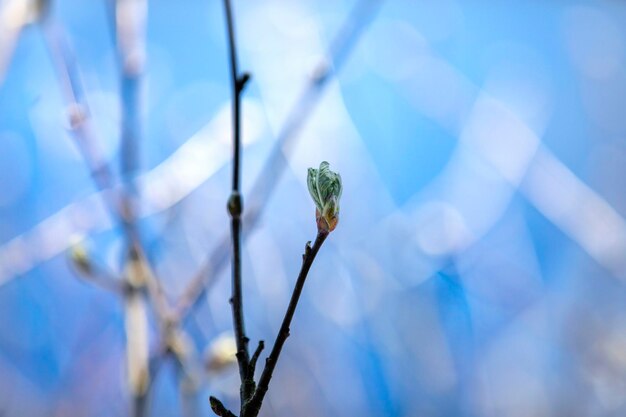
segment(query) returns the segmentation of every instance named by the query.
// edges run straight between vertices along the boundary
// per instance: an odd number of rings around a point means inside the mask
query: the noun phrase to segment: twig
[[[160,353],[150,358],[149,362],[148,373],[150,377],[144,392],[134,396],[132,400],[133,415],[146,415],[149,411],[151,391],[152,385],[157,376],[166,357],[166,355]]]
[[[89,106],[85,99],[80,75],[75,58],[61,27],[56,24],[47,14],[42,20],[40,25],[45,42],[56,71],[61,87],[61,92],[68,108],[68,114],[73,138],[76,145],[89,170],[96,187],[101,193],[102,198],[112,217],[120,221],[127,239],[134,247],[135,254],[147,267],[148,262],[133,227],[129,227],[127,219],[136,219],[134,213],[125,212],[116,189],[111,167],[104,159],[102,152],[98,145],[99,141],[91,123]],[[146,271],[146,281],[153,304],[158,317],[162,320],[169,315],[170,308],[159,284],[148,267]],[[137,103],[127,103],[127,107],[135,107]]]
[[[181,328],[176,328],[176,334],[171,336],[175,339],[170,341],[170,345],[168,348],[168,355],[172,358],[177,369],[178,387],[179,388],[181,417],[196,417],[201,415],[197,405],[197,399],[202,377],[202,372],[198,372],[198,369],[202,369],[202,366],[194,360],[196,355],[191,343],[188,343],[188,337]]]
[[[279,358],[283,345],[290,334],[290,326],[302,291],[309,271],[314,260],[317,254],[328,235],[328,231],[319,231],[312,248],[309,241],[306,245],[302,266],[298,277],[287,309],[282,324],[278,333],[270,354],[266,361],[265,366],[260,378],[254,394],[243,410],[242,417],[256,417],[259,412],[275,368]]]
[[[200,301],[206,293],[209,288],[216,282],[218,274],[225,266],[229,257],[231,241],[230,236],[225,234],[218,240],[219,244],[216,248],[212,250],[209,256],[195,273],[190,282],[181,295],[175,307],[175,315],[177,319],[182,322],[191,314],[189,314]],[[243,237],[244,241],[247,235],[245,233]]]
[[[232,253],[232,296],[230,300],[232,311],[237,351],[236,355],[238,363],[241,383],[240,396],[242,406],[250,397],[254,388],[254,383],[249,374],[249,364],[250,360],[248,348],[248,338],[245,331],[242,292],[241,261],[241,231],[242,197],[240,191],[241,153],[241,122],[240,101],[242,92],[249,78],[247,74],[239,75],[237,61],[237,51],[234,32],[234,25],[230,0],[224,0],[228,38],[232,91],[233,155],[232,184],[232,191],[228,203],[228,209],[231,219]]]
[[[104,202],[113,219],[121,219],[121,209],[118,198],[115,194],[113,175],[110,166],[104,159],[103,154],[98,145],[100,141],[96,136],[91,122],[89,106],[84,97],[84,91],[74,55],[61,28],[48,15],[41,22],[40,26],[45,43],[56,72],[61,88],[61,94],[66,103],[72,136],[77,147],[90,172],[91,177],[97,190],[100,191]]]
[[[257,176],[250,193],[250,208],[244,218],[248,232],[257,226],[264,209],[272,195],[286,167],[286,159],[293,150],[300,131],[327,86],[332,74],[340,70],[367,25],[375,15],[384,0],[360,0],[346,19],[332,42],[327,54],[317,65],[314,73],[295,104],[282,127],[270,154],[261,171]],[[206,291],[226,264],[230,240],[228,236],[223,236],[215,249],[192,278],[188,286],[176,305],[176,314],[182,321],[205,295]],[[244,233],[242,237],[244,242],[249,233]]]
[[[131,273],[124,276],[133,289],[127,297],[135,297],[145,303],[145,296],[140,292],[142,288],[147,288],[152,298],[156,301],[155,305],[157,313],[163,314],[162,310],[165,306],[163,295],[148,266],[146,257],[142,249],[140,236],[136,222],[138,210],[137,206],[140,196],[133,180],[139,168],[139,154],[141,103],[140,98],[140,83],[145,61],[145,21],[147,14],[147,0],[117,0],[115,6],[115,37],[121,74],[121,102],[122,112],[120,166],[123,188],[121,199],[121,218],[124,230],[128,240],[128,251],[127,268]],[[133,416],[142,417],[146,412],[146,399],[150,385],[150,370],[146,366],[145,373],[146,384],[142,391],[130,387],[133,400]],[[140,338],[129,333],[127,328],[127,348],[130,353],[134,348],[133,344],[147,344],[147,333]],[[129,354],[128,361],[129,370],[140,365],[136,364],[137,359]]]
[[[138,237],[127,224],[128,213],[124,212],[115,184],[111,167],[104,159],[103,154],[98,145],[100,141],[97,137],[91,123],[90,110],[84,96],[84,91],[74,55],[62,30],[49,16],[45,16],[40,25],[45,42],[56,71],[61,87],[61,92],[67,106],[72,136],[77,147],[90,172],[91,177],[113,219],[119,220],[129,242],[133,242],[137,256],[144,260],[145,256],[139,244]],[[155,310],[160,319],[169,315],[170,307],[167,302],[158,283],[154,278],[152,272],[147,268],[147,282]]]
[[[125,323],[128,382],[128,386],[132,400],[132,415],[135,417],[140,417],[145,415],[146,405],[146,399],[151,382],[149,364],[148,327],[145,298],[139,286],[131,285],[124,299],[125,307],[124,311]]]
[[[137,212],[138,190],[133,181],[133,177],[137,172],[139,165],[140,117],[140,81],[144,65],[145,46],[143,41],[146,10],[147,6],[145,0],[118,0],[116,6],[116,39],[121,72],[121,99],[122,109],[120,169],[124,186],[124,191],[122,195],[122,219],[127,232],[131,239],[129,244],[138,246],[139,238],[136,224]]]
[[[79,72],[72,52],[61,28],[47,17],[41,21],[42,33],[58,76],[62,94],[68,107],[68,113],[73,138],[90,172],[92,179],[113,219],[119,220],[130,246],[123,283],[118,284],[112,279],[103,280],[101,271],[93,268],[88,278],[96,284],[113,290],[125,298],[127,323],[136,323],[126,328],[127,340],[129,378],[132,400],[132,407],[134,416],[144,416],[147,410],[148,397],[154,370],[147,365],[147,340],[145,296],[141,288],[146,287],[157,317],[163,326],[167,321],[171,308],[158,282],[153,275],[139,239],[135,226],[136,212],[132,203],[134,189],[127,186],[133,182],[132,176],[137,166],[136,149],[130,154],[122,153],[122,164],[126,188],[120,197],[116,188],[111,167],[104,159],[91,123],[89,107],[85,99]],[[128,66],[128,58],[122,58],[130,53],[120,48],[120,56],[123,62],[122,81],[124,115],[123,122],[123,133],[127,147],[136,143],[138,126],[137,93],[139,78],[139,72],[137,67]],[[163,355],[157,355],[154,360],[160,361]],[[128,93],[129,87],[132,93]]]
[[[263,340],[260,340],[258,344],[257,348],[252,356],[250,360],[249,367],[249,372],[251,376],[251,378],[253,378],[255,371],[257,362],[259,357],[265,346]]]
[[[78,232],[83,233],[94,228],[95,221],[106,223],[98,210],[86,214],[86,218],[93,223],[86,227],[77,223],[71,213],[75,210],[92,210],[90,196],[70,204],[41,222],[31,230],[12,239],[0,247],[0,287],[18,276],[26,273],[37,265],[57,255],[69,246],[69,242],[58,239],[57,245],[39,248],[41,240],[50,236],[51,230],[67,226],[68,234]],[[180,177],[179,170],[181,166],[191,163],[195,170],[192,182],[183,183],[173,193],[170,185],[170,195],[165,200],[154,194],[144,194],[142,216],[146,216],[176,204],[222,166],[225,160],[220,152],[215,158],[200,165],[185,158],[192,144],[197,144],[203,132],[199,132],[176,152],[151,171],[140,176],[136,180],[142,189],[149,189],[164,182],[169,184]],[[178,319],[184,319],[206,294],[206,290],[217,280],[216,276],[224,267],[229,258],[230,236],[226,234],[217,240],[218,244],[189,280],[188,284],[181,297],[176,300],[175,311]],[[336,56],[346,56],[375,10],[382,0],[360,0],[358,7],[344,23],[337,37],[354,38],[351,42],[334,41],[332,45],[344,45],[345,50]],[[250,215],[256,204],[247,204],[253,208],[248,210],[245,217],[246,229],[242,237],[244,242],[249,232],[253,230],[258,223]],[[324,88],[325,80],[332,79],[331,76],[311,78],[307,88]],[[329,62],[333,67],[334,74],[340,69],[341,61],[333,65],[334,58],[330,55],[322,62]],[[292,110],[290,117],[303,116]],[[19,262],[13,255],[16,251],[20,253]],[[321,79],[320,85],[314,85],[315,79]],[[262,202],[267,201],[270,196],[260,198]],[[107,4],[113,4],[116,0],[107,0]],[[218,141],[213,141],[210,146],[216,145]],[[281,130],[286,131],[287,122]],[[331,52],[342,48],[334,47]],[[275,146],[273,153],[281,146]],[[115,14],[111,11],[112,22]],[[221,152],[221,146],[215,146]],[[356,19],[361,19],[362,24],[359,23]],[[222,250],[227,254],[221,255]]]

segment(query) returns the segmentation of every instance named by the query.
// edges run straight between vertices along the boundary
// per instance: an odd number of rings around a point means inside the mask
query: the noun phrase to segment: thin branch
[[[223,270],[226,265],[229,258],[231,239],[229,235],[225,234],[218,240],[218,246],[212,250],[209,256],[195,273],[183,293],[178,300],[175,309],[175,314],[178,320],[182,321],[189,317],[190,313],[199,303],[203,298],[209,288],[217,281],[218,273]],[[243,234],[244,240],[248,234]]]
[[[116,192],[114,178],[111,167],[105,160],[91,122],[89,106],[85,99],[80,75],[73,52],[60,26],[47,16],[41,22],[42,33],[58,76],[62,95],[67,105],[71,129],[74,141],[90,171],[91,176],[104,201],[112,217],[120,221],[127,239],[135,248],[136,254],[147,267],[148,260],[140,243],[134,225],[137,216],[135,212],[128,209],[131,205],[130,200],[135,198],[130,190],[126,190],[122,196],[122,202]],[[130,113],[134,115],[123,118],[123,129],[126,133],[128,143],[137,142],[138,116],[137,92],[125,95],[124,106],[124,114]],[[147,268],[147,286],[158,316],[161,320],[168,316],[171,309],[158,282],[151,270]],[[129,64],[123,65],[123,78],[133,79],[130,86],[136,91],[139,82],[138,63],[134,62],[135,67]],[[122,163],[129,168],[138,164],[136,155],[132,155],[134,160]],[[136,186],[128,187],[130,183],[134,184],[131,178],[127,178],[127,188],[134,190]],[[124,51],[120,48],[120,57],[128,55],[132,52]],[[129,158],[123,150],[121,160]],[[122,62],[127,62],[131,58],[125,58]],[[127,87],[123,82],[123,90]],[[132,175],[129,170],[126,175]]]
[[[168,349],[171,356],[177,369],[178,386],[180,398],[181,417],[199,417],[201,413],[197,406],[197,401],[203,372],[198,372],[198,369],[202,370],[202,366],[196,361],[196,356],[192,344],[188,343],[188,337],[182,330],[178,329],[174,338],[179,340],[172,340]]]
[[[84,91],[74,55],[72,50],[61,27],[48,16],[40,24],[41,31],[61,87],[61,94],[66,104],[71,131],[74,142],[87,166],[96,189],[100,191],[104,202],[113,219],[121,219],[121,209],[118,198],[115,194],[113,176],[111,168],[104,158],[103,153],[99,146],[100,141],[95,132],[91,123],[90,110],[84,96]]]
[[[317,65],[313,76],[305,87],[282,127],[270,154],[261,171],[257,176],[250,193],[250,208],[244,218],[247,232],[242,235],[244,242],[251,230],[257,226],[262,214],[278,183],[286,167],[286,159],[295,147],[301,129],[317,104],[327,86],[332,74],[337,73],[341,68],[363,32],[378,10],[384,0],[360,0],[343,23],[331,44],[327,54]],[[184,319],[203,298],[211,284],[216,281],[216,277],[225,266],[228,259],[229,236],[223,236],[214,250],[193,277],[177,303],[176,313],[180,320]]]
[[[83,233],[94,228],[96,223],[103,227],[108,226],[97,209],[85,215],[91,223],[87,226],[79,225],[71,214],[72,210],[93,210],[90,205],[92,201],[88,197],[70,204],[41,222],[31,230],[12,239],[0,247],[0,286],[27,272],[37,265],[57,255],[69,246],[69,241],[60,240],[54,247],[47,246],[36,251],[31,249],[39,246],[40,240],[50,235],[50,230],[67,225],[68,234],[73,231]],[[179,178],[180,166],[186,166],[191,163],[195,169],[192,183],[186,182],[174,189],[168,188],[170,194],[165,200],[153,193],[144,195],[141,215],[146,216],[165,209],[177,203],[225,163],[222,154],[216,154],[215,158],[200,165],[184,158],[190,147],[200,139],[200,131],[178,151],[152,170],[138,177],[136,181],[142,189],[159,188],[161,183],[169,184]],[[229,258],[230,236],[226,234],[217,240],[216,248],[203,262],[191,278],[181,297],[176,300],[175,312],[178,319],[184,319],[204,297],[207,288],[211,287],[217,280],[219,272],[225,267]],[[360,6],[363,24],[352,22],[360,13],[352,13],[339,32],[342,36],[353,37],[354,42],[334,42],[333,45],[348,45],[342,55],[346,57],[376,7],[383,0],[360,0]],[[252,209],[248,209],[245,218],[246,228],[242,237],[244,242],[249,232],[253,230],[258,223],[251,220],[250,212],[254,212],[255,204],[248,204]],[[336,59],[329,55],[328,59],[322,60],[333,66],[333,74],[341,68],[332,62]],[[17,250],[21,254],[19,262],[11,255]],[[257,201],[266,202],[270,196],[264,197],[260,192],[262,198]],[[327,76],[318,78],[324,80],[333,79]],[[225,248],[226,256],[219,254]],[[108,5],[115,0],[107,0]],[[313,79],[307,84],[311,86]],[[286,122],[281,130],[285,130]],[[217,145],[216,140],[211,145]],[[295,116],[296,112],[289,113]],[[251,191],[255,194],[254,187]]]
[[[141,245],[141,241],[137,225],[139,194],[133,178],[139,170],[139,151],[141,116],[141,78],[144,70],[145,52],[145,22],[147,14],[147,0],[117,0],[115,6],[115,37],[120,69],[121,85],[121,106],[122,112],[121,133],[120,171],[122,177],[123,189],[121,197],[121,219],[128,242],[127,272],[124,276],[133,289],[128,298],[143,288],[147,288],[151,297],[158,302],[154,304],[158,314],[165,305],[162,293],[151,272]],[[131,390],[134,406],[133,413],[135,417],[143,417],[146,412],[146,399],[151,377],[149,368],[146,367],[145,376],[147,382],[143,391]],[[147,343],[147,333],[138,341],[136,336],[129,333],[127,328],[128,351],[134,348],[130,342],[134,340],[138,343]],[[136,366],[133,356],[129,356],[129,370]],[[145,300],[144,294],[138,293],[136,299]]]
[[[254,388],[254,382],[250,383],[249,364],[248,338],[245,331],[242,290],[241,253],[241,231],[242,197],[240,191],[241,155],[241,95],[249,76],[245,75],[239,75],[237,63],[237,50],[234,31],[234,25],[230,0],[224,0],[228,38],[232,92],[233,153],[232,186],[232,192],[228,202],[228,209],[231,219],[232,253],[232,296],[230,300],[232,311],[237,352],[236,356],[238,361],[241,384],[240,394],[242,406],[249,399]]]
[[[122,195],[122,219],[128,235],[132,238],[129,244],[138,246],[139,238],[136,223],[137,215],[138,189],[135,185],[133,178],[139,169],[140,121],[141,116],[140,83],[144,68],[145,54],[144,34],[147,5],[145,0],[118,0],[116,4],[116,32],[117,48],[121,73],[121,103],[122,111],[121,136],[120,169],[124,186],[124,191]]]
[[[257,361],[265,346],[263,340],[260,340],[257,347],[250,360],[249,367],[249,372],[251,376],[252,379],[253,377],[255,372]]]
[[[119,283],[102,274],[100,269],[91,268],[91,273],[87,278],[96,284],[114,290],[125,298],[125,305],[140,305],[133,314],[138,317],[146,315],[145,302],[142,286],[147,286],[148,294],[160,323],[165,324],[170,316],[171,308],[158,281],[154,276],[142,247],[134,224],[137,217],[133,202],[135,188],[128,185],[134,183],[132,178],[138,165],[136,149],[127,154],[128,146],[135,147],[139,123],[138,94],[140,70],[135,56],[133,65],[129,64],[131,52],[128,41],[123,45],[118,45],[122,65],[123,115],[123,135],[126,145],[121,156],[126,188],[121,196],[115,182],[111,167],[105,160],[90,119],[90,111],[86,101],[79,71],[71,48],[61,28],[46,15],[40,26],[60,83],[62,96],[66,101],[72,134],[75,143],[89,169],[92,179],[113,219],[121,222],[123,231],[130,245],[124,281]],[[129,374],[133,413],[136,417],[145,415],[151,381],[154,376],[153,367],[146,367],[143,351],[147,341],[147,332],[127,327],[127,341]],[[117,23],[128,25],[132,18],[126,9]],[[133,33],[127,29],[116,28],[127,37]],[[136,320],[146,325],[145,318]]]
[[[147,382],[147,386],[144,392],[137,395],[132,398],[133,416],[140,416],[147,415],[150,409],[149,404],[150,406],[151,389],[154,382],[157,377],[166,356],[160,352],[149,359],[148,371],[150,378]]]
[[[162,320],[169,315],[170,307],[157,280],[148,266],[148,262],[142,248],[139,245],[137,234],[133,232],[135,228],[127,226],[128,213],[125,213],[115,186],[114,178],[111,167],[105,160],[91,122],[89,105],[86,100],[77,64],[72,50],[61,27],[54,22],[51,17],[47,16],[41,21],[41,28],[44,39],[59,80],[62,95],[67,105],[72,135],[75,143],[90,172],[91,177],[103,200],[112,218],[119,220],[128,241],[133,243],[136,254],[146,266],[146,279],[150,295],[158,317]]]
[[[318,231],[316,239],[312,247],[307,243],[303,257],[303,263],[298,277],[287,309],[280,328],[270,354],[268,358],[254,394],[243,410],[242,417],[256,417],[260,410],[271,379],[285,341],[290,336],[290,326],[301,294],[309,271],[317,254],[328,235],[328,231]]]
[[[148,322],[145,298],[144,295],[139,287],[131,285],[124,299],[125,306],[124,311],[125,324],[128,388],[130,392],[132,400],[132,415],[135,417],[141,417],[145,415],[146,407],[146,400],[151,379],[149,364]]]
[[[240,97],[246,82],[250,77],[244,75],[240,76],[238,71],[237,54],[237,49],[234,31],[234,25],[230,0],[224,0],[224,5],[226,17],[226,23],[228,34],[228,39],[230,66],[231,80],[233,96],[232,98],[233,146],[233,157],[232,186],[233,192],[239,192],[240,184],[240,172],[241,174],[240,161],[241,154],[240,147],[240,131],[241,127],[240,118]]]

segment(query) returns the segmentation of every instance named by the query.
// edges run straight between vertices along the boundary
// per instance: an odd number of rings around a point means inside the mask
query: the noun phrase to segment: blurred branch
[[[145,217],[164,210],[176,205],[226,164],[229,159],[227,148],[216,136],[216,118],[188,140],[168,158],[150,171],[138,176],[135,180],[143,199],[139,217]],[[98,192],[81,200],[71,203],[39,223],[29,231],[14,238],[0,247],[0,287],[19,275],[26,273],[37,265],[61,253],[71,245],[70,235],[105,230],[112,226],[96,202],[100,197]],[[188,312],[203,296],[207,288],[215,281],[217,273],[223,269],[228,258],[230,238],[227,234],[218,240],[218,244],[191,279],[190,283],[176,304],[176,315],[183,319]],[[289,119],[300,119],[306,116],[304,109],[310,111],[318,101],[308,90],[317,89],[322,93],[330,76],[312,78],[292,110],[280,133],[269,158],[262,172],[271,172],[271,160],[278,161],[277,180],[284,169],[284,157],[281,149],[283,142],[296,141],[298,132],[287,126],[301,125],[305,121],[294,122]],[[335,40],[329,51],[329,58],[322,61],[317,67],[331,73],[326,62],[333,62],[333,50],[344,51],[338,57],[346,57],[382,0],[361,0],[345,22],[337,37],[351,40]],[[248,231],[255,228],[262,213],[263,203],[271,197],[273,184],[264,185],[260,174],[251,190],[252,204],[245,217]],[[339,71],[343,60],[339,59],[334,65],[333,73]],[[53,245],[47,244],[53,233],[55,237]],[[363,22],[352,22],[362,14]],[[245,242],[247,232],[242,237]]]
[[[45,43],[56,72],[61,89],[61,94],[66,104],[68,118],[74,142],[87,166],[95,185],[107,207],[113,219],[121,219],[122,215],[120,206],[114,185],[114,178],[111,168],[105,159],[99,145],[101,141],[96,135],[91,122],[91,113],[85,97],[80,74],[73,52],[61,27],[49,17],[45,18],[40,25]]]
[[[139,149],[141,116],[140,83],[145,61],[145,24],[147,13],[147,0],[117,0],[115,11],[115,24],[116,42],[121,74],[121,105],[122,111],[121,134],[120,169],[123,186],[121,202],[121,218],[128,241],[127,272],[124,277],[131,288],[126,298],[127,305],[132,301],[138,305],[145,305],[145,296],[142,291],[146,287],[151,297],[155,302],[155,309],[161,321],[165,320],[167,305],[160,287],[150,270],[146,256],[142,249],[137,223],[140,196],[133,180],[139,169]],[[133,416],[138,417],[144,416],[146,412],[146,398],[151,377],[148,365],[148,341],[146,311],[143,307],[143,321],[135,320],[146,327],[145,333],[136,328],[126,328],[130,393],[133,400]],[[127,317],[131,310],[127,309]]]
[[[139,200],[138,190],[133,180],[139,168],[139,151],[141,110],[140,91],[140,81],[143,73],[145,60],[145,22],[147,11],[147,5],[145,0],[118,0],[116,4],[116,32],[117,48],[121,72],[121,105],[122,111],[121,134],[120,168],[124,189],[122,200],[122,220],[131,240],[129,244],[138,245],[139,239],[136,222],[137,217],[137,204]]]
[[[137,218],[136,214],[124,210],[115,187],[114,178],[110,165],[104,159],[102,150],[98,146],[100,142],[96,135],[91,123],[90,110],[84,94],[80,73],[72,50],[61,27],[54,22],[50,17],[46,16],[41,23],[42,32],[59,80],[62,96],[66,102],[72,135],[74,141],[90,171],[92,179],[112,217],[119,220],[122,224],[127,239],[135,245],[139,245],[138,237],[134,230],[127,220]],[[169,307],[160,287],[149,270],[147,282],[158,316],[162,318],[168,314]],[[136,247],[136,253],[144,260],[145,256],[142,248]],[[129,194],[125,193],[125,200],[130,200]],[[129,103],[128,107],[133,107],[137,104]]]
[[[250,193],[250,208],[244,218],[248,232],[243,234],[243,241],[247,238],[249,232],[255,228],[286,167],[286,159],[294,149],[300,131],[325,90],[332,75],[340,70],[365,29],[378,10],[384,0],[359,0],[343,23],[331,44],[326,57],[317,64],[314,74],[305,87],[284,123],[268,158],[256,179]],[[229,236],[223,236],[216,247],[191,280],[176,306],[176,313],[181,321],[205,295],[207,289],[225,265],[228,258]]]
[[[133,416],[137,417],[145,415],[146,401],[145,401],[151,379],[149,365],[148,334],[148,329],[147,314],[144,295],[141,291],[140,287],[133,285],[129,290],[125,298],[124,306],[125,329],[127,344],[127,360],[128,386],[132,397],[133,405]]]
[[[104,231],[114,226],[110,217],[99,202],[104,200],[103,192],[118,193],[117,184],[111,188],[95,193],[69,204],[39,223],[28,231],[14,238],[0,247],[0,286],[68,249],[73,243],[73,236]],[[150,171],[135,178],[135,182],[142,196],[142,205],[138,216],[142,218],[161,212],[176,205],[214,174],[228,163],[229,157],[228,147],[218,138],[219,121],[215,118],[190,138],[177,150],[164,161]]]

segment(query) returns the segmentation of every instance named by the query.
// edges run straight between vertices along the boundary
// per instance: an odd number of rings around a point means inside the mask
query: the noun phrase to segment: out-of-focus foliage
[[[626,192],[626,2],[394,0],[383,4],[304,128],[284,175],[261,220],[246,242],[243,267],[247,325],[250,339],[273,340],[299,267],[303,245],[315,235],[314,208],[307,193],[306,169],[325,159],[343,176],[341,221],[313,267],[263,413],[280,416],[617,416],[626,413]],[[127,407],[123,304],[109,292],[76,279],[63,251],[78,237],[88,236],[92,261],[112,272],[120,269],[122,235],[104,209],[68,131],[67,113],[54,67],[37,26],[22,26],[21,0],[0,0],[0,219],[0,414],[7,416],[126,415]],[[198,266],[229,228],[225,205],[229,192],[230,97],[223,11],[219,1],[149,1],[146,66],[142,102],[142,233],[157,274],[172,299],[181,293]],[[234,2],[242,68],[254,74],[244,99],[244,198],[290,109],[354,2],[276,1]],[[57,0],[48,11],[66,31],[85,84],[85,96],[106,160],[119,157],[120,87],[108,1]],[[222,335],[231,329],[228,274],[224,271],[186,324],[192,350],[206,353],[209,371],[193,403],[207,416],[209,392],[236,404],[239,379],[222,352],[229,347]],[[178,415],[186,392],[179,392],[175,367],[166,361],[153,385],[153,415]],[[151,326],[151,349],[155,349],[155,326]]]

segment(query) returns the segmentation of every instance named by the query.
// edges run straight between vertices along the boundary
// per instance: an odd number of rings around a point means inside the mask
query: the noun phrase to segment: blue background
[[[247,327],[252,340],[273,340],[298,271],[304,243],[315,236],[314,208],[306,189],[306,169],[326,159],[343,177],[341,220],[313,266],[262,415],[352,416],[617,416],[626,413],[626,251],[626,201],[623,190],[626,161],[626,5],[618,1],[550,1],[500,2],[390,0],[383,2],[332,79],[297,138],[286,168],[257,228],[248,231],[243,262]],[[3,14],[0,50],[7,63],[0,80],[0,414],[8,416],[127,415],[130,409],[126,376],[123,304],[119,297],[76,277],[65,252],[75,239],[85,239],[91,258],[118,276],[124,237],[100,204],[88,170],[70,135],[60,84],[39,25],[26,25],[13,46],[9,34],[20,15],[7,12],[20,1],[0,1]],[[152,265],[173,301],[229,228],[225,205],[229,191],[230,89],[222,2],[154,0],[148,4],[145,72],[141,84],[141,175],[150,182],[140,226]],[[234,3],[240,66],[254,77],[244,95],[244,199],[292,108],[355,2],[272,1]],[[116,169],[120,151],[120,84],[109,1],[60,0],[53,4],[48,18],[60,25],[76,57],[102,155]],[[151,415],[184,415],[182,404],[194,405],[187,415],[211,415],[207,395],[217,395],[235,409],[239,398],[236,366],[206,373],[202,364],[218,337],[230,334],[229,273],[226,267],[186,324],[191,360],[199,381],[197,390],[188,391],[173,362],[164,363],[152,388]],[[158,347],[158,327],[151,317],[150,350]],[[170,183],[183,194],[172,198]],[[191,186],[177,183],[183,175]]]

